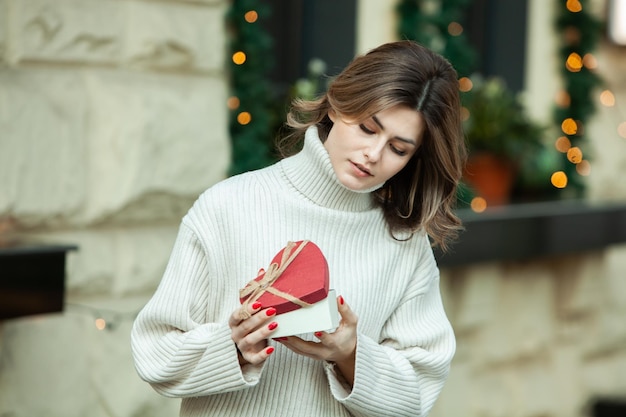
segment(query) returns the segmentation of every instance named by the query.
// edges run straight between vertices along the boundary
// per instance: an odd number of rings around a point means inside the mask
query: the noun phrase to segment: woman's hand
[[[267,340],[276,329],[278,324],[271,319],[276,315],[276,309],[272,307],[263,310],[261,303],[256,302],[245,307],[250,315],[248,319],[241,320],[241,308],[235,310],[231,315],[229,319],[229,326],[231,329],[231,336],[237,348],[239,355],[239,361],[241,365],[248,364],[259,364],[266,360],[275,348],[267,346]]]
[[[298,337],[279,338],[275,339],[294,352],[314,359],[334,362],[345,379],[352,387],[354,380],[354,375],[358,317],[344,301],[343,297],[339,296],[337,299],[338,308],[341,318],[339,325],[335,332],[331,333],[323,332],[316,332],[315,335],[321,342],[314,342],[306,341]]]

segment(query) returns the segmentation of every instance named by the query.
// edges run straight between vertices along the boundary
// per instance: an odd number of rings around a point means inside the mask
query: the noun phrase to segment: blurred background
[[[626,417],[626,0],[473,0],[114,0],[0,0],[0,417],[156,417],[177,415],[179,401],[160,397],[135,375],[128,338],[134,317],[154,291],[162,275],[182,216],[202,191],[230,175],[267,166],[278,159],[271,144],[281,129],[290,99],[315,96],[353,57],[389,40],[415,39],[447,57],[458,71],[464,124],[470,156],[459,197],[459,212],[468,228],[450,254],[439,254],[445,307],[457,333],[458,349],[448,382],[432,413],[432,417]]]

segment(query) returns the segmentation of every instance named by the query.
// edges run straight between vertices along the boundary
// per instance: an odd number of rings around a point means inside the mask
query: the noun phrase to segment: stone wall
[[[132,319],[159,281],[181,218],[200,192],[226,175],[230,157],[227,108],[226,35],[223,18],[229,2],[217,0],[176,1],[102,0],[0,0],[0,224],[16,229],[22,237],[76,245],[80,248],[68,256],[65,313],[11,320],[0,325],[0,415],[16,417],[152,416],[177,414],[177,402],[162,399],[136,377],[130,355],[129,336]],[[95,319],[104,318],[108,324],[104,330],[96,329]]]

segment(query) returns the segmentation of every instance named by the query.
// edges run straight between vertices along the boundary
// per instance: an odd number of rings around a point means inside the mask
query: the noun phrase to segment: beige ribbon
[[[240,318],[243,320],[248,318],[252,315],[248,311],[247,306],[255,301],[262,296],[265,292],[269,292],[287,300],[302,307],[307,307],[311,305],[289,294],[272,287],[274,283],[303,249],[309,241],[304,240],[294,251],[296,244],[289,241],[283,252],[280,264],[274,263],[270,264],[268,269],[260,280],[252,279],[244,288],[239,290],[240,298],[248,297],[242,304],[240,311]]]

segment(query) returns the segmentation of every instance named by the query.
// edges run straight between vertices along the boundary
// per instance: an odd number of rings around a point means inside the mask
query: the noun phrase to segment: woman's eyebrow
[[[403,142],[410,144],[414,146],[417,146],[417,142],[414,140],[401,137],[397,136],[394,136],[394,138]],[[378,118],[374,115],[372,118],[377,125],[383,130],[385,130],[384,126],[383,125]]]

